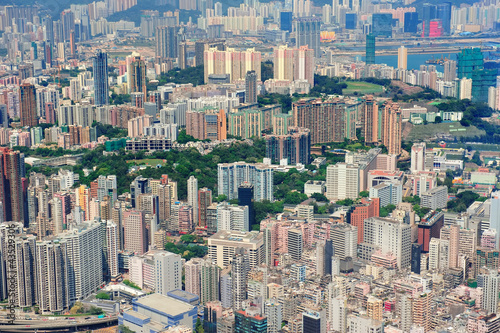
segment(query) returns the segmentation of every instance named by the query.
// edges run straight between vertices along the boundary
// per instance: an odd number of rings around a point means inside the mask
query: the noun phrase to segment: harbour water
[[[437,60],[437,59],[446,58],[450,60],[457,60],[457,53],[439,53],[435,54],[408,54],[407,59],[407,70],[419,70],[421,65],[430,65],[425,62],[433,58]],[[397,68],[398,62],[398,55],[376,55],[375,60],[376,64],[385,64],[392,67]],[[438,64],[432,64],[436,66],[437,71],[443,72],[443,66]],[[365,61],[365,56],[360,56],[357,60]]]

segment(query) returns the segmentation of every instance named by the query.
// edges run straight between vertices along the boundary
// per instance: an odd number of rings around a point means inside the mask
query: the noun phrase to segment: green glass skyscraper
[[[375,64],[375,35],[369,34],[366,37],[366,53],[365,57],[366,59],[365,61],[367,65],[374,64]]]

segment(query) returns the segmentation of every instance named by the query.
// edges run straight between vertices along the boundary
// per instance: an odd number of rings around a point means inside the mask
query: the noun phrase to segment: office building
[[[381,37],[392,38],[392,14],[386,13],[373,13],[372,16],[372,35],[376,37]]]
[[[385,218],[375,217],[365,219],[364,226],[364,235],[363,239],[364,243],[370,244],[376,246],[381,250],[382,254],[390,254],[396,257],[397,267],[401,269],[409,267],[411,260],[411,229],[410,225],[401,223],[399,221]]]
[[[156,56],[163,59],[167,58],[172,59],[176,59],[178,56],[178,39],[179,27],[173,26],[158,26],[156,29],[155,39],[156,41]]]
[[[258,103],[257,102],[257,76],[254,70],[250,71],[248,71],[245,76],[245,103],[250,104]]]
[[[245,80],[246,73],[249,71],[255,71],[257,81],[261,81],[261,53],[253,49],[249,49],[242,51],[236,51],[235,49],[231,48],[222,51],[214,47],[204,51],[204,73],[205,83],[208,83],[209,76],[213,74],[225,74],[229,75],[230,82],[233,83]]]
[[[425,207],[434,210],[445,208],[447,207],[448,195],[448,186],[439,186],[429,190],[429,191],[425,192],[420,195],[421,201],[421,207]]]
[[[375,37],[376,37],[374,34],[370,34],[366,36],[365,55],[365,61],[366,65],[370,65],[375,64],[375,47],[376,49],[375,42],[376,44]]]
[[[293,12],[289,11],[284,11],[280,12],[280,30],[285,31],[292,32],[292,18]]]
[[[180,255],[165,251],[160,251],[154,254],[154,272],[155,292],[156,294],[167,295],[168,292],[175,290],[182,289],[182,268],[181,257]]]
[[[38,125],[36,103],[36,90],[34,85],[27,83],[19,85],[19,92],[20,114],[20,126],[34,127]]]
[[[264,262],[264,242],[263,235],[258,232],[220,231],[208,238],[208,257],[212,260],[221,268],[228,267],[237,248],[244,248],[248,253],[250,269]]]
[[[398,69],[402,69],[406,70],[407,68],[407,48],[403,46],[402,45],[399,49],[398,47]]]
[[[407,33],[416,34],[417,32],[419,20],[417,12],[405,12],[404,15],[404,32]]]
[[[295,19],[296,44],[297,48],[304,46],[308,46],[309,48],[314,50],[314,55],[317,59],[321,57],[320,42],[320,37],[321,19],[318,17],[303,17]]]
[[[325,310],[321,309],[320,311],[307,310],[302,313],[302,332],[321,333],[327,333],[327,323]]]
[[[253,164],[241,162],[218,164],[218,195],[226,194],[228,200],[237,199],[238,191],[238,187],[244,182],[251,183],[254,187],[254,200],[257,201],[268,200],[273,201],[273,170],[270,166],[263,164]]]
[[[326,186],[327,187],[326,196],[331,200],[343,200],[349,198],[354,199],[358,197],[360,191],[359,182],[359,167],[356,165],[344,163],[338,163],[334,165],[330,165],[327,167]]]
[[[446,271],[449,267],[449,258],[450,242],[451,241],[437,238],[431,238],[429,245],[429,270],[439,270]]]
[[[251,228],[256,222],[255,219],[255,211],[253,202],[254,194],[254,187],[251,183],[243,182],[238,188],[238,206],[248,206],[248,214],[249,224]]]
[[[345,20],[345,28],[348,30],[352,30],[356,29],[357,25],[357,14],[355,13],[346,13]]]
[[[302,258],[303,246],[303,238],[302,231],[298,229],[289,229],[288,232],[288,252],[292,259],[296,260],[300,260]]]
[[[403,187],[402,183],[398,182],[386,182],[373,186],[371,186],[369,190],[370,195],[368,196],[371,198],[380,198],[380,207],[385,207],[390,204],[395,205],[399,204],[402,200],[403,194]]]
[[[124,232],[125,250],[141,255],[147,251],[147,233],[144,212],[139,210],[130,210],[125,212],[124,213]]]
[[[451,27],[451,18],[452,6],[451,2],[444,2],[442,3],[438,3],[436,7],[436,18],[440,20],[441,20],[442,24],[443,33],[447,35],[451,34],[450,33]]]
[[[187,181],[187,195],[188,193],[187,202],[192,208],[193,214],[193,219],[194,223],[198,224],[198,180],[194,176],[190,176],[190,177]]]
[[[423,12],[422,21],[422,37],[429,37],[430,35],[430,30],[431,20],[434,20],[436,17],[436,5],[429,3],[424,3],[422,7],[422,14]]]
[[[299,163],[305,165],[309,164],[310,160],[310,155],[311,139],[310,130],[306,128],[294,127],[290,127],[288,130],[288,134],[284,135],[265,135],[266,145],[266,158],[270,158],[275,163],[279,163],[281,160],[286,159],[289,165],[294,165]]]
[[[357,253],[357,240],[358,232],[357,227],[351,225],[347,223],[343,223],[335,225],[331,228],[330,233],[330,237],[333,247],[334,255],[341,260],[345,260],[348,258],[356,258],[357,256],[356,251]],[[332,268],[332,275],[333,273],[333,266]]]
[[[127,69],[127,75],[128,75],[127,79],[128,89],[129,93],[140,92],[146,96],[146,68],[145,61],[141,59],[140,55],[136,54],[136,55],[133,54]]]
[[[94,105],[100,106],[109,104],[109,93],[108,70],[108,58],[107,53],[98,50],[96,54],[93,58],[93,64],[92,64],[94,88]]]
[[[220,203],[217,208],[217,220],[218,222],[217,231],[227,230],[228,231],[242,231],[240,232],[250,231],[249,216],[249,210],[248,206],[229,205],[226,203]]]

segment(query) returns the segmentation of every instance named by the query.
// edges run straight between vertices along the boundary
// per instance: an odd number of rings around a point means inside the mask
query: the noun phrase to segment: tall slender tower
[[[406,70],[407,68],[407,49],[403,46],[401,46],[398,50],[398,69],[402,69]]]
[[[243,248],[239,248],[235,250],[235,253],[231,265],[232,293],[232,305],[234,310],[238,310],[242,308],[243,301],[247,299],[247,276],[249,269],[249,261],[248,256]]]
[[[20,98],[20,121],[22,126],[36,127],[38,124],[37,118],[36,99],[36,90],[34,85],[25,83],[21,85],[19,90]]]
[[[107,53],[98,50],[96,55],[93,59],[93,67],[94,89],[94,105],[106,105],[109,103],[109,99],[108,70],[108,64]]]
[[[257,103],[257,76],[254,70],[247,72],[245,78],[245,103],[251,104],[256,103]]]
[[[375,35],[370,34],[366,36],[366,48],[365,61],[366,65],[375,64]]]
[[[128,67],[128,87],[129,93],[136,92],[143,92],[146,98],[146,66],[144,60],[141,59],[140,55],[136,55],[131,61]]]
[[[188,179],[187,184],[188,199],[188,203],[193,209],[193,221],[198,224],[198,179],[193,176],[192,176]]]

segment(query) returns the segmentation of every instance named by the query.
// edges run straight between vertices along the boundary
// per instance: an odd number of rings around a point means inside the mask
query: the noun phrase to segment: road
[[[115,314],[104,318],[95,318],[79,320],[71,320],[62,318],[55,320],[49,320],[45,321],[41,320],[15,320],[14,325],[9,325],[7,320],[3,319],[0,319],[0,332],[40,332],[38,333],[45,332],[64,331],[73,332],[78,331],[79,328],[88,328],[98,326],[102,326],[117,325],[118,315]],[[78,317],[74,317],[79,319]]]

